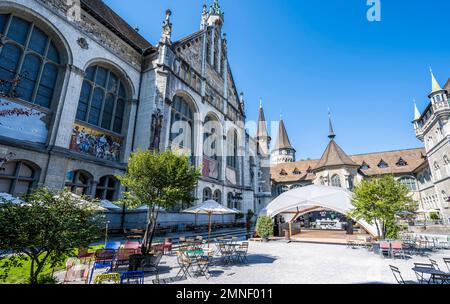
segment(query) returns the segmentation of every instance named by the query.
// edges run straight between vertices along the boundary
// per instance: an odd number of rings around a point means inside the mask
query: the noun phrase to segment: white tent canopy
[[[311,185],[309,186],[295,189],[284,193],[271,202],[266,208],[261,211],[261,215],[266,215],[272,217],[284,213],[292,216],[290,220],[292,220],[294,215],[311,212],[318,208],[322,208],[337,212],[345,215],[354,208],[351,203],[352,192],[338,187],[321,186],[317,185]],[[359,224],[373,236],[377,236],[377,231],[375,226],[371,225],[364,221],[358,221]]]
[[[108,209],[109,210],[122,210],[123,208],[114,204],[110,201],[108,200],[101,200],[100,205],[104,208]]]

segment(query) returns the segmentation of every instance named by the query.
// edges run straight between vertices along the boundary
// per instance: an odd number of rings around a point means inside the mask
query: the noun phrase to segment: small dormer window
[[[283,169],[280,171],[280,176],[287,176],[288,175],[286,171]]]
[[[364,163],[361,165],[361,170],[366,170],[370,169],[370,167],[366,162],[362,162]]]
[[[401,157],[396,164],[398,167],[404,167],[408,165],[408,164],[405,160],[404,161]]]
[[[299,171],[298,168],[295,168],[293,172],[294,175],[300,175],[301,173],[300,169]]]
[[[307,170],[308,175],[309,174],[312,173],[312,169],[310,166]]]
[[[383,160],[382,159],[378,165],[379,168],[384,169],[389,167],[387,163]]]

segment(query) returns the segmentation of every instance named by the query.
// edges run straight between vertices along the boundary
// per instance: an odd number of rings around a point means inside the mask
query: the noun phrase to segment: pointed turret
[[[208,16],[207,5],[205,4],[203,4],[202,11],[201,19],[200,30],[202,30],[206,29],[207,25]]]
[[[210,7],[209,14],[208,12],[207,24],[210,26],[215,25],[217,24],[221,26],[224,22],[224,14],[222,11],[218,0],[214,0],[214,2]]]
[[[257,130],[257,136],[256,138],[258,146],[258,153],[261,155],[269,155],[269,149],[271,138],[268,133],[267,128],[267,124],[266,120],[262,103],[262,99],[260,99],[260,103],[259,114]]]
[[[442,91],[442,88],[436,78],[433,72],[431,67],[430,66],[430,71],[432,79],[432,89],[431,93],[435,93],[439,91]]]
[[[414,98],[414,120],[413,120],[414,122],[419,120],[421,116],[421,114],[417,106],[416,101]]]
[[[277,140],[271,154],[272,156],[272,164],[288,163],[295,162],[295,157],[296,151],[291,144],[289,138],[285,125],[284,121],[280,114],[280,121],[278,131],[278,135]]]

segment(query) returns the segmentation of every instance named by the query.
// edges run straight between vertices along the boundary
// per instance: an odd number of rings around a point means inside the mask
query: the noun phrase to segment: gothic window
[[[14,79],[19,73],[23,77],[17,89],[18,98],[39,105],[43,107],[50,108],[55,89],[60,67],[60,56],[52,38],[33,23],[25,20],[13,15],[0,14],[0,36],[4,37],[3,44],[0,48],[0,79],[10,81]],[[11,93],[12,85],[4,87],[4,93]]]
[[[417,186],[416,179],[412,177],[403,177],[401,178],[400,179],[400,183],[401,183],[406,186],[407,186],[410,191],[417,191]]]
[[[194,122],[194,116],[193,111],[186,100],[182,97],[176,96],[173,101],[170,134],[170,141],[172,145],[176,145],[176,148],[186,149],[191,151],[192,154],[194,150],[194,140],[193,136],[194,132],[193,126]]]
[[[342,186],[340,177],[338,176],[340,175],[333,175],[331,179],[331,183],[333,187],[340,187]]]
[[[447,175],[450,176],[450,161],[447,155],[444,155],[443,159]]]
[[[379,168],[384,169],[388,168],[390,166],[383,160],[381,160],[378,165]]]
[[[233,194],[234,193],[229,192],[227,195],[227,207],[229,208],[233,208],[234,203]]]
[[[436,161],[434,164],[435,176],[435,180],[440,180],[441,178],[441,173],[439,164]]]
[[[361,165],[361,170],[366,170],[370,169],[370,167],[366,162],[362,162],[364,163]]]
[[[100,180],[96,188],[96,193],[95,197],[102,200],[114,201],[118,199],[118,191],[119,183],[117,179],[115,177],[111,176],[105,176],[100,179]]]
[[[214,193],[213,199],[220,204],[222,203],[222,194],[220,190],[216,190]]]
[[[398,167],[404,167],[408,165],[408,164],[405,160],[404,161],[401,157],[396,164]]]
[[[82,87],[78,106],[77,110],[76,119],[118,133],[122,133],[122,129],[124,117],[125,108],[126,92],[123,83],[117,75],[108,69],[97,65],[89,67],[86,71],[86,75]]]
[[[301,171],[297,168],[295,168],[293,172],[294,175],[300,175],[301,173]]]
[[[227,160],[227,166],[232,168],[237,169],[238,161],[238,136],[237,131],[234,130],[229,132],[229,136],[227,138],[228,153]]]
[[[37,166],[34,166],[24,161],[18,161],[14,162],[9,162],[4,165],[2,170],[0,170],[0,194],[2,192],[11,194],[12,196],[19,197],[30,193],[30,190],[34,188],[38,181],[38,171]]]
[[[91,175],[86,172],[79,170],[77,171],[73,171],[68,173],[66,177],[66,181],[65,185],[66,189],[67,189],[73,193],[79,195],[89,195],[92,181],[92,179]]]
[[[204,188],[203,193],[203,202],[205,202],[212,199],[212,192],[210,188]]]

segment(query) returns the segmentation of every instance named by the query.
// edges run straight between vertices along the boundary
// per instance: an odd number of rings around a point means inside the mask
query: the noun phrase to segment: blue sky
[[[228,36],[229,58],[238,90],[245,93],[247,118],[256,121],[260,97],[262,96],[267,120],[278,120],[282,112],[292,143],[297,150],[297,158],[319,158],[327,145],[328,122],[327,111],[331,108],[337,140],[348,154],[353,154],[418,147],[422,144],[416,139],[411,121],[413,117],[413,98],[416,98],[420,111],[426,107],[431,86],[429,69],[431,65],[442,86],[450,76],[450,40],[447,33],[450,2],[443,0],[424,1],[420,0],[382,0],[381,22],[369,23],[366,18],[368,7],[365,0],[220,0],[225,16],[224,30]],[[104,0],[133,26],[138,25],[141,34],[154,44],[159,40],[164,13],[167,8],[172,9],[173,40],[179,39],[199,29],[201,9],[204,0]]]

